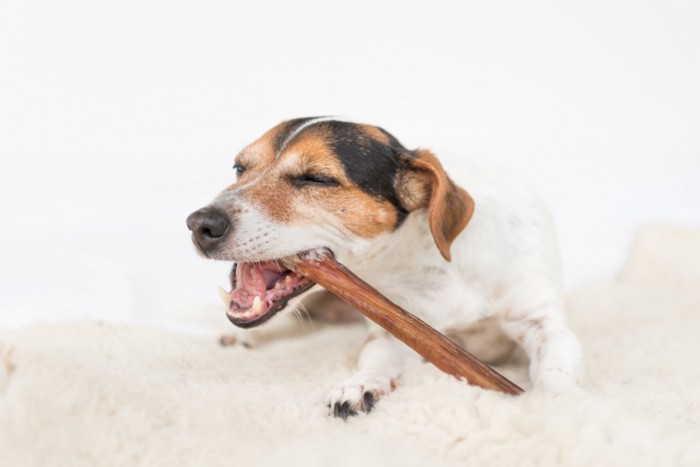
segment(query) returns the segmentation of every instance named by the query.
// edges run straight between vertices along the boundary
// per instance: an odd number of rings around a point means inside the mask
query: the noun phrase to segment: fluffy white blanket
[[[182,335],[160,330],[106,325],[92,322],[38,325],[0,336],[0,466],[48,465],[209,465],[422,465],[700,465],[700,232],[666,227],[647,228],[639,234],[626,268],[617,281],[582,287],[569,297],[570,320],[586,351],[588,396],[559,398],[533,392],[514,398],[473,388],[423,363],[406,371],[397,390],[380,401],[373,412],[343,421],[328,417],[324,401],[329,389],[350,374],[364,335],[358,327],[328,327],[270,342],[255,349],[220,347],[215,339]],[[498,368],[521,385],[527,385],[523,362]]]

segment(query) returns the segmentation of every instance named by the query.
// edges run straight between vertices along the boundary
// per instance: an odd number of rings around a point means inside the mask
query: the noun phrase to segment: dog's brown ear
[[[402,166],[399,172],[397,180],[397,195],[403,207],[410,212],[422,208],[427,208],[430,227],[433,238],[441,254],[447,261],[451,261],[450,247],[455,238],[465,227],[469,221],[474,211],[474,201],[467,192],[452,182],[435,156],[427,150],[418,149],[410,155],[398,155]]]

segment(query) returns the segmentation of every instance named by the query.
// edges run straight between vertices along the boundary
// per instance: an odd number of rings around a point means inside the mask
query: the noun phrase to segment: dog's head
[[[442,256],[450,261],[450,244],[470,220],[474,205],[469,195],[450,180],[433,154],[425,150],[408,151],[390,134],[378,127],[341,121],[330,118],[304,118],[283,122],[241,151],[235,161],[236,182],[223,191],[210,205],[191,214],[187,220],[196,247],[207,258],[236,261],[231,277],[232,287],[228,317],[237,326],[250,327],[260,324],[284,307],[289,299],[311,287],[312,283],[279,265],[276,260],[317,248],[326,247],[333,251],[356,251],[358,247],[399,229],[407,216],[414,211],[427,208],[431,234]]]

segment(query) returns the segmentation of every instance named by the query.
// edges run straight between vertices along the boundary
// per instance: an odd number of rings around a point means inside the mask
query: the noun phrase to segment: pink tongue
[[[282,277],[282,272],[275,262],[263,262],[261,263],[238,263],[236,270],[236,287],[231,294],[231,299],[243,306],[251,306],[254,299],[257,296],[265,297],[266,289],[273,286],[276,280]]]

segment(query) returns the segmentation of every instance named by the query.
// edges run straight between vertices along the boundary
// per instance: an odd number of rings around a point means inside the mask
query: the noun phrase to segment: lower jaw
[[[231,323],[238,327],[243,328],[250,328],[255,327],[264,323],[270,319],[279,312],[283,308],[276,310],[272,310],[265,313],[259,316],[249,319],[241,318],[237,317],[230,312],[227,312],[227,317]]]
[[[234,306],[232,303],[227,313],[227,317],[231,323],[240,328],[250,328],[258,326],[266,322],[285,308],[290,300],[298,296],[308,290],[316,284],[314,282],[310,282],[302,286],[291,294],[273,303],[269,309],[261,314],[250,318],[243,318],[239,313],[235,312],[230,308]]]

